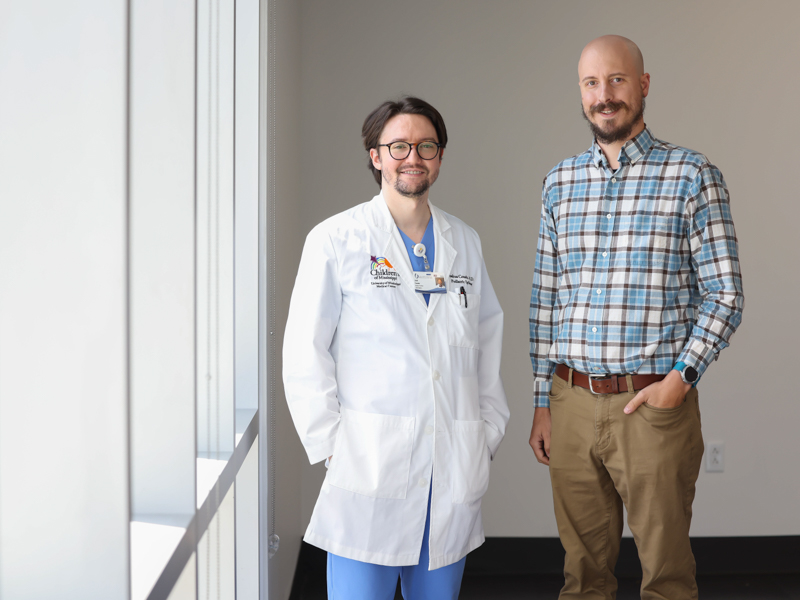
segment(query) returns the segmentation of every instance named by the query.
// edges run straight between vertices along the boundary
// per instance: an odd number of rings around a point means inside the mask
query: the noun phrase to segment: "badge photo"
[[[442,273],[426,272],[414,272],[415,282],[415,291],[419,293],[446,293],[446,288],[445,277]]]

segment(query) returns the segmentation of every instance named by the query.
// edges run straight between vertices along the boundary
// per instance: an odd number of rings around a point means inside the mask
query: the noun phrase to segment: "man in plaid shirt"
[[[578,65],[583,113],[595,137],[590,150],[559,163],[544,180],[542,214],[530,309],[531,360],[533,364],[535,413],[530,442],[538,461],[549,466],[559,535],[566,551],[565,583],[559,599],[613,599],[618,585],[613,573],[619,551],[624,503],[643,567],[642,599],[696,599],[695,564],[689,540],[692,506],[703,450],[696,382],[727,343],[741,320],[743,298],[736,237],[722,173],[702,154],[657,140],[643,122],[643,114],[650,81],[639,48],[627,38],[606,35],[587,44]]]

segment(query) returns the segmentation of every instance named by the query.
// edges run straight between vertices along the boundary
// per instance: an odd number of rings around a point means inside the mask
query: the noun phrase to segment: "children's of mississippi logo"
[[[385,257],[381,257],[371,256],[371,273],[374,275],[376,271],[385,271],[388,269],[392,269],[394,268],[391,264]]]
[[[398,274],[390,262],[384,257],[371,256],[370,261],[370,273],[373,278],[371,285],[384,288],[389,287],[393,288],[400,286],[400,279]]]

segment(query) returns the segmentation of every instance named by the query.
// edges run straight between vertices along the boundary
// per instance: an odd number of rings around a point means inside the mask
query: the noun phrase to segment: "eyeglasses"
[[[413,144],[401,141],[397,141],[390,144],[379,144],[377,147],[386,146],[391,157],[396,160],[402,160],[406,158],[410,155],[412,147],[416,146],[417,153],[420,158],[426,160],[432,160],[438,156],[441,145],[438,143],[430,141],[425,141]]]

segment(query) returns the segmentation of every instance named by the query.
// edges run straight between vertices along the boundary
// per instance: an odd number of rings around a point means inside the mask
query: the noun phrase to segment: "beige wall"
[[[300,150],[300,16],[299,3],[289,0],[269,1],[269,9],[277,12],[276,51],[276,142],[276,242],[279,249],[276,282],[276,334],[278,338],[278,360],[288,309],[289,301],[305,233],[304,228],[299,221],[301,212],[300,177],[302,164]],[[283,394],[282,385],[279,380],[276,384],[277,394],[276,427],[276,492],[275,501],[276,531],[281,540],[280,549],[269,562],[269,578],[270,598],[284,600],[289,597],[302,535],[307,521],[303,521],[301,511],[301,477],[308,464],[303,449],[295,432]],[[282,367],[278,363],[276,372],[279,379]]]
[[[653,80],[645,119],[657,137],[704,152],[722,170],[730,187],[747,297],[743,325],[700,386],[705,440],[726,442],[726,472],[700,475],[692,533],[699,536],[768,535],[800,534],[800,477],[795,461],[800,404],[794,397],[796,368],[792,353],[800,328],[795,307],[800,289],[795,246],[799,196],[791,184],[799,130],[795,106],[800,90],[795,73],[800,41],[796,33],[800,6],[795,0],[753,2],[736,0],[649,2],[638,0],[539,2],[528,1],[390,2],[305,0],[301,5],[299,57],[283,55],[278,60],[299,62],[300,76],[279,106],[288,128],[299,122],[296,138],[286,137],[288,155],[299,148],[299,160],[278,175],[291,180],[299,175],[299,195],[283,198],[287,252],[279,268],[282,283],[293,279],[303,237],[320,220],[370,198],[378,189],[367,170],[359,135],[363,119],[379,102],[406,92],[430,100],[444,115],[451,136],[441,173],[430,200],[474,226],[482,237],[488,269],[506,314],[503,375],[512,413],[508,434],[493,465],[491,485],[483,506],[488,536],[556,536],[547,468],[536,463],[527,443],[533,411],[531,401],[532,376],[528,355],[528,306],[543,175],[561,159],[583,151],[592,141],[579,112],[576,65],[583,44],[600,34],[619,33],[638,42]],[[301,515],[295,506],[282,506],[293,532],[307,524],[323,475],[322,465],[308,466],[303,454],[296,464],[302,473]],[[286,430],[279,441],[287,469],[279,473],[295,490],[297,473],[286,455],[301,452],[295,433]]]

